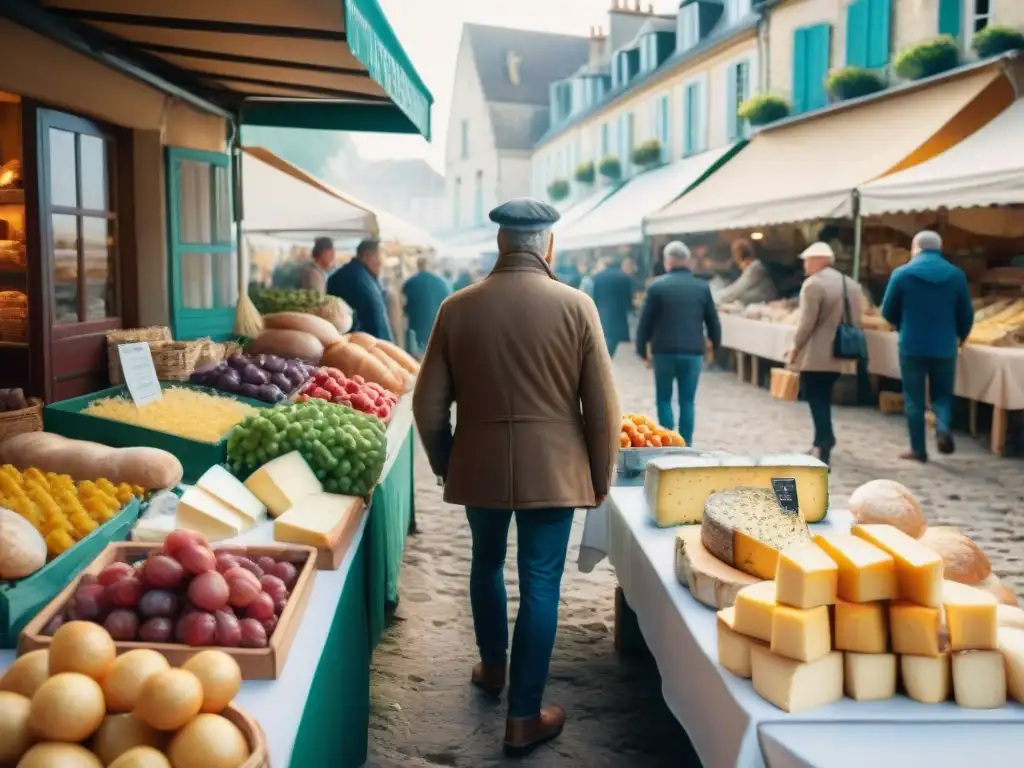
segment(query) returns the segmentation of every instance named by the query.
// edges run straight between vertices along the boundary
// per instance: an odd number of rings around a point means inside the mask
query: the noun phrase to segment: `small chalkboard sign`
[[[795,478],[773,478],[771,482],[780,507],[788,514],[799,514],[799,507],[797,493],[797,487]]]

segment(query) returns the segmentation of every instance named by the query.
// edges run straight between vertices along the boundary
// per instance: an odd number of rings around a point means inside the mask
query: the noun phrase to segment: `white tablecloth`
[[[757,696],[748,680],[739,679],[717,666],[715,613],[693,599],[688,590],[677,582],[674,571],[674,529],[658,529],[650,520],[641,487],[614,487],[605,508],[588,513],[579,566],[590,565],[604,546],[661,674],[664,699],[691,739],[703,765],[708,768],[813,766],[819,768],[861,768],[865,765],[964,768],[964,754],[949,747],[956,732],[970,750],[971,765],[1007,768],[1020,764],[1024,750],[1024,707],[1016,704],[990,711],[961,709],[954,704],[921,705],[901,696],[885,702],[855,702],[847,698],[828,706],[790,716]],[[849,524],[849,518],[840,513],[822,528],[835,529]],[[585,550],[591,557],[583,563]]]

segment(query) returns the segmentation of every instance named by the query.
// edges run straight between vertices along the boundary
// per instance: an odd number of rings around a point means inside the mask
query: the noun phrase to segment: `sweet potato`
[[[287,359],[295,358],[313,364],[319,363],[324,351],[324,346],[317,337],[304,331],[284,329],[267,329],[251,342],[246,351],[252,354],[272,354]]]
[[[300,331],[315,336],[325,347],[340,340],[341,335],[335,326],[326,319],[302,312],[280,312],[264,315],[263,320],[266,329],[287,330]]]

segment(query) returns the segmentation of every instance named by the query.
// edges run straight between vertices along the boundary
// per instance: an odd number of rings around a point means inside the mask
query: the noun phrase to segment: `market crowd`
[[[640,283],[635,261],[624,253],[591,263],[556,257],[552,227],[560,214],[544,202],[520,197],[495,208],[489,216],[497,225],[498,259],[488,274],[440,274],[425,257],[400,288],[383,284],[381,244],[363,240],[351,261],[336,270],[332,241],[319,237],[299,275],[300,286],[339,297],[353,310],[355,329],[393,342],[397,315],[406,327],[405,346],[423,359],[413,398],[414,417],[428,460],[448,503],[464,507],[472,539],[470,599],[479,658],[468,677],[485,695],[498,698],[509,685],[504,751],[521,757],[561,733],[567,715],[560,707],[542,702],[556,632],[561,581],[575,509],[599,507],[608,495],[616,465],[622,417],[610,360],[625,344],[651,368],[659,425],[678,430],[688,445],[697,444],[694,403],[701,376],[724,343],[718,307],[729,302],[766,302],[787,292],[799,294],[798,318],[784,364],[796,376],[814,426],[811,453],[827,464],[837,441],[831,416],[834,387],[842,375],[866,372],[867,348],[860,321],[867,297],[860,284],[840,271],[828,229],[797,253],[802,274],[788,286],[773,279],[769,263],[747,239],[732,242],[723,261],[705,242],[692,248],[682,239],[663,245],[657,276]],[[965,274],[943,256],[940,235],[924,230],[913,237],[911,261],[894,271],[881,303],[881,314],[897,331],[910,444],[902,459],[926,462],[925,413],[929,400],[936,419],[936,443],[941,454],[954,452],[951,424],[957,353],[972,329],[973,311]],[[509,528],[514,517],[517,526],[520,605],[510,643],[504,569]]]

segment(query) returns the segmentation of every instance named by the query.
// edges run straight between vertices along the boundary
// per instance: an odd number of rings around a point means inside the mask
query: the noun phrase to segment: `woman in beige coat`
[[[836,442],[833,430],[831,408],[834,387],[841,374],[856,374],[856,361],[836,358],[832,352],[837,329],[843,321],[845,312],[844,289],[849,302],[850,323],[859,327],[861,311],[861,290],[859,284],[834,268],[834,252],[828,244],[816,241],[801,253],[806,277],[800,292],[800,313],[792,347],[787,353],[787,362],[793,370],[800,372],[801,391],[810,408],[814,429],[814,439],[811,453],[827,464]]]

